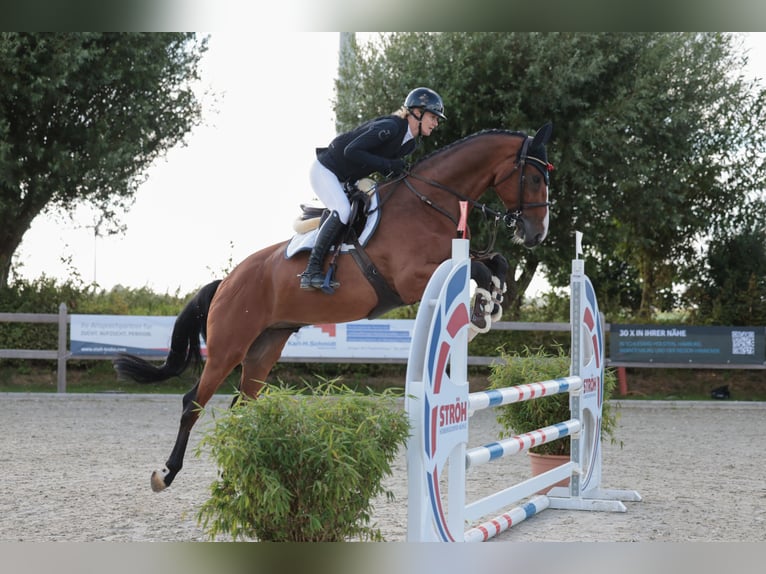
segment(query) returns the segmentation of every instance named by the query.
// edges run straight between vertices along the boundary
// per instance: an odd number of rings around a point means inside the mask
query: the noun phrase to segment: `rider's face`
[[[439,123],[440,118],[435,114],[429,111],[425,111],[422,118],[421,127],[421,132],[423,136],[429,136],[433,130],[437,128]]]

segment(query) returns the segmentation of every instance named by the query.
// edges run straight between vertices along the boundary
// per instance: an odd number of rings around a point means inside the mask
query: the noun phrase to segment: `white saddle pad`
[[[310,251],[313,247],[320,228],[316,228],[306,233],[293,235],[286,248],[285,253],[286,259],[302,251]],[[363,246],[365,246],[374,232],[378,224],[381,210],[377,210],[379,199],[376,191],[371,198],[369,210],[373,213],[367,218],[365,226],[359,237],[359,243]],[[345,243],[341,245],[341,252],[345,252],[354,247]]]

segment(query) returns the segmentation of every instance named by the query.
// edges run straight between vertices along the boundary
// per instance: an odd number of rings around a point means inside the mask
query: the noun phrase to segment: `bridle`
[[[521,148],[518,159],[509,173],[496,181],[493,185],[496,189],[504,182],[516,173],[520,168],[521,172],[519,180],[519,207],[516,209],[506,209],[503,219],[508,228],[515,228],[518,222],[522,218],[525,207],[529,209],[543,207],[550,207],[551,201],[524,203],[524,194],[525,170],[528,162],[533,162],[535,168],[539,169],[543,175],[547,187],[549,184],[549,172],[553,167],[551,164],[528,154],[530,139],[527,135],[524,141]]]
[[[486,205],[468,197],[458,191],[436,181],[410,172],[405,173],[400,178],[409,190],[427,205],[447,217],[457,226],[458,222],[457,218],[448,211],[435,203],[427,196],[417,190],[410,182],[410,178],[421,181],[429,185],[448,192],[462,201],[468,202],[472,207],[480,210],[486,219],[494,218],[496,224],[501,218],[509,229],[515,228],[518,222],[522,219],[524,209],[547,207],[551,205],[550,201],[524,203],[524,192],[525,170],[529,162],[533,163],[535,168],[540,170],[543,174],[547,186],[549,182],[549,172],[553,166],[542,160],[528,154],[528,150],[531,138],[526,136],[517,160],[509,173],[494,182],[493,186],[497,189],[499,185],[511,178],[517,171],[521,170],[521,175],[519,179],[519,206],[514,209],[508,209],[502,214]]]

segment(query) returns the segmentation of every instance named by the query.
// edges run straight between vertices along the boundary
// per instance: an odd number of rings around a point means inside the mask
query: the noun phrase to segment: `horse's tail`
[[[202,360],[199,338],[201,334],[206,341],[206,328],[208,311],[212,300],[221,280],[216,280],[203,287],[187,304],[177,318],[173,329],[170,350],[164,363],[158,367],[147,361],[134,355],[122,353],[112,362],[120,378],[128,378],[140,383],[152,383],[162,381],[179,375],[188,368],[191,363],[199,365]]]

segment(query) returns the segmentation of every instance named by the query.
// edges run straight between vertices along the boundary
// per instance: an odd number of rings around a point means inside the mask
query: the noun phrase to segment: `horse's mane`
[[[461,146],[467,142],[476,138],[487,135],[505,135],[517,137],[525,137],[528,135],[524,132],[501,129],[494,128],[496,129],[485,129],[462,138],[433,151],[420,159],[416,164],[416,165],[431,159],[436,156],[448,153],[457,147]]]

